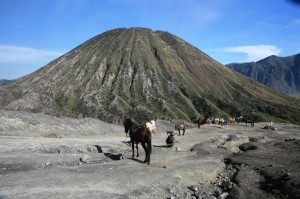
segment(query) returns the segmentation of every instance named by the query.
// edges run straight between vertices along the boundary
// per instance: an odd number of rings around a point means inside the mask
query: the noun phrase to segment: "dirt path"
[[[83,196],[106,198],[121,198],[125,196],[132,198],[165,198],[168,193],[168,187],[178,187],[190,185],[196,182],[214,179],[224,166],[221,161],[221,157],[208,157],[198,158],[195,152],[191,152],[190,148],[197,143],[204,141],[220,133],[211,134],[206,127],[200,130],[196,129],[189,129],[185,136],[176,137],[179,142],[176,146],[169,148],[165,147],[165,143],[166,135],[162,133],[153,136],[153,149],[151,166],[143,165],[144,153],[140,145],[140,157],[131,159],[131,147],[125,141],[130,141],[122,134],[111,136],[98,136],[78,138],[48,138],[5,136],[1,137],[1,164],[0,172],[1,194],[15,198],[49,198],[53,197],[62,198],[79,198]],[[88,165],[79,161],[86,153],[91,159]],[[118,154],[122,154],[124,159],[118,159]]]
[[[150,166],[143,164],[144,152],[140,145],[140,157],[131,159],[131,146],[126,142],[130,139],[125,137],[123,131],[108,135],[109,134],[77,137],[47,138],[39,137],[8,136],[7,132],[0,137],[0,198],[171,198],[196,198],[200,196],[208,198],[218,197],[225,198],[228,193],[219,184],[227,180],[215,181],[222,175],[227,175],[224,169],[226,165],[222,160],[230,158],[232,154],[240,151],[238,146],[249,142],[249,137],[258,139],[262,143],[283,137],[288,138],[299,137],[299,128],[291,125],[281,125],[279,131],[271,133],[261,129],[262,123],[253,128],[238,125],[225,127],[210,125],[201,126],[201,130],[197,128],[188,129],[185,136],[175,136],[179,143],[171,148],[165,146],[166,132],[162,131],[153,136],[153,149]],[[83,163],[79,160],[87,157],[89,163]]]

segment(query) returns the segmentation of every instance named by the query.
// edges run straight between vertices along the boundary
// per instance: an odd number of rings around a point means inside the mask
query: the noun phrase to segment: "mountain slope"
[[[283,57],[271,56],[257,62],[246,63],[238,64],[228,64],[227,66],[232,69],[253,79],[265,85],[273,88],[281,92],[290,94],[295,93],[300,93],[300,54],[287,57]]]
[[[24,110],[36,112],[43,112],[48,114],[75,117],[95,117],[108,122],[120,122],[124,116],[132,117],[141,122],[156,117],[164,119],[177,118],[189,120],[210,115],[227,117],[245,114],[255,111],[257,117],[261,119],[271,119],[300,123],[300,118],[297,113],[300,109],[300,102],[285,95],[276,92],[238,73],[231,70],[214,60],[198,49],[181,39],[167,32],[159,31],[155,32],[149,29],[141,28],[121,28],[105,32],[93,38],[33,73],[19,79],[13,84],[0,88],[0,104],[3,109]]]

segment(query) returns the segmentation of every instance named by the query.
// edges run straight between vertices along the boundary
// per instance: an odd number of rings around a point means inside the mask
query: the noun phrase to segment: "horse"
[[[218,124],[222,126],[225,124],[225,121],[222,117],[221,119],[220,117],[219,122]]]
[[[228,118],[228,124],[234,125],[235,123],[235,118]]]
[[[126,136],[129,131],[130,140],[131,138],[132,152],[132,157],[134,157],[134,143],[136,143],[136,147],[137,153],[136,157],[139,157],[138,144],[140,142],[145,152],[145,158],[144,163],[148,163],[146,164],[150,165],[150,156],[152,148],[152,132],[144,125],[139,125],[132,121],[132,120],[128,118],[123,121],[123,125],[125,130]]]
[[[253,110],[252,112],[247,114],[243,116],[240,116],[241,120],[241,122],[245,122],[247,127],[248,122],[249,123],[250,123],[252,128],[253,126],[254,128],[254,123],[259,120],[259,116],[255,114],[255,113]]]
[[[175,124],[175,130],[178,130],[179,134],[180,137],[180,132],[182,129],[183,133],[184,136],[185,132],[185,129],[187,129],[187,125],[184,123],[177,123],[179,124]]]
[[[214,118],[213,123],[214,124],[219,124],[220,119],[218,118]]]
[[[248,123],[251,124],[251,127],[254,127],[254,120],[249,118],[243,118],[242,121],[244,121],[246,123],[246,127]]]

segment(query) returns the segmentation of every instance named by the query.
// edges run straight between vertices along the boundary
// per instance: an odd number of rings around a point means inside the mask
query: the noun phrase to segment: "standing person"
[[[201,117],[199,117],[197,122],[198,124],[198,128],[202,127],[201,126]]]

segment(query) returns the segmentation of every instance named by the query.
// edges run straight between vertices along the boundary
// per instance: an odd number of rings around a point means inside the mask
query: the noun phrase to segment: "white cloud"
[[[257,61],[272,55],[278,55],[281,51],[281,49],[276,46],[270,45],[256,45],[252,46],[243,46],[229,47],[222,49],[227,52],[238,53],[243,53],[247,54],[247,60],[245,60],[246,62]]]
[[[21,64],[22,63],[33,63],[31,64],[38,63],[47,63],[63,54],[59,52],[48,51],[36,49],[25,47],[20,46],[0,45],[0,63],[17,63]]]

